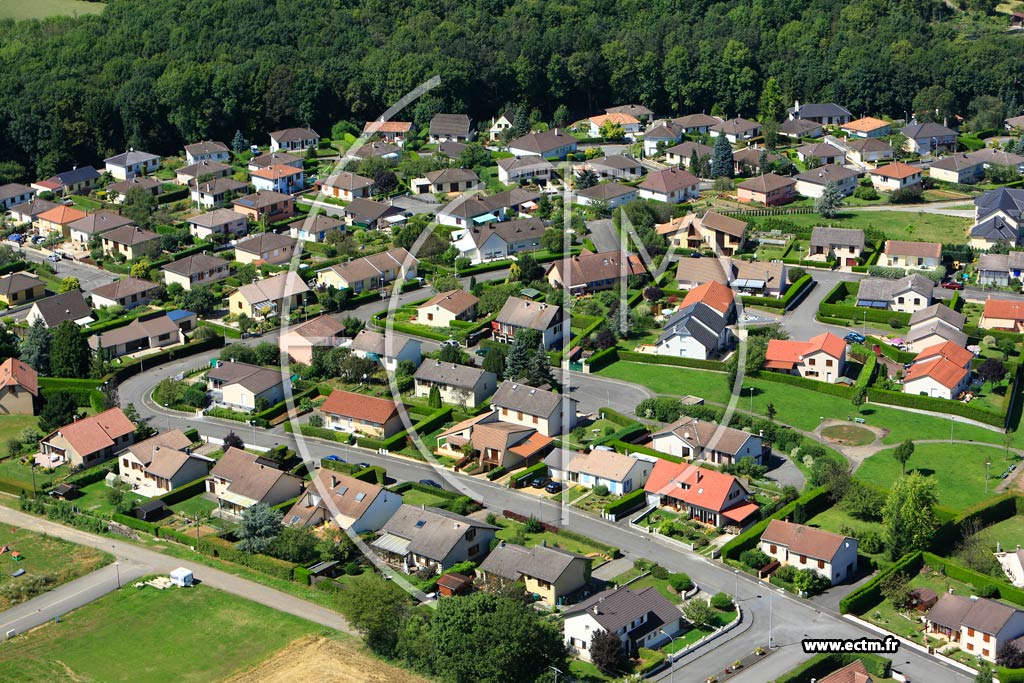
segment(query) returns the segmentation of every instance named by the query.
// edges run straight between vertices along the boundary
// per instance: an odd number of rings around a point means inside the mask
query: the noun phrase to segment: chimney
[[[332,489],[337,487],[338,483],[338,481],[337,477],[333,474],[331,476],[331,487]]]
[[[592,607],[592,613],[595,615],[600,615],[601,613],[597,604]]]
[[[547,547],[547,544],[546,539],[542,539],[542,547]]]

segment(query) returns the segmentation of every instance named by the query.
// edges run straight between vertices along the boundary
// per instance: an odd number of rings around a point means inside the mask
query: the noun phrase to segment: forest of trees
[[[92,163],[130,146],[164,154],[179,150],[184,142],[207,138],[230,141],[238,128],[249,139],[265,145],[269,129],[306,123],[326,133],[337,120],[363,121],[378,116],[399,97],[436,73],[444,82],[402,115],[421,125],[436,111],[464,111],[481,122],[509,103],[520,103],[545,121],[563,104],[562,116],[578,118],[617,103],[638,102],[670,115],[712,110],[728,116],[778,113],[779,103],[837,101],[855,113],[901,115],[918,107],[968,115],[971,103],[984,94],[998,98],[1009,115],[1019,113],[1024,65],[1024,35],[1005,34],[1006,16],[991,17],[993,0],[961,0],[968,11],[956,12],[940,0],[582,0],[578,2],[487,0],[287,0],[111,0],[102,15],[0,24],[0,183],[20,176],[43,176],[78,163]]]

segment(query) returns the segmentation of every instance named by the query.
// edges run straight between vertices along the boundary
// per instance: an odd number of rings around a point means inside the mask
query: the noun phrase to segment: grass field
[[[865,532],[871,531],[883,538],[883,528],[881,522],[865,521],[853,517],[838,507],[833,507],[822,512],[809,520],[806,524],[836,533],[841,533],[841,529],[848,527],[854,530],[854,537],[861,538]],[[886,567],[891,563],[885,551],[874,554],[869,554],[860,549],[858,554],[875,560],[880,568]]]
[[[98,2],[90,2],[83,0],[5,0],[0,3],[0,19],[10,18],[18,20],[25,19],[40,19],[55,16],[72,16],[86,14],[99,14],[103,9],[106,3]]]
[[[6,545],[11,552],[0,554],[0,611],[35,596],[17,589],[18,584],[26,584],[35,577],[48,577],[52,582],[46,587],[50,589],[89,573],[113,561],[111,555],[92,548],[77,545],[63,540],[22,529],[3,527],[0,537],[0,547]],[[26,573],[20,577],[10,576],[17,569],[24,569]],[[12,554],[16,550],[24,559],[15,562]],[[0,680],[7,680],[0,676]]]
[[[320,630],[314,624],[211,588],[199,586],[186,590],[167,590],[124,588],[65,616],[60,624],[51,624],[6,643],[0,658],[0,681],[31,681],[58,680],[151,683],[170,681],[205,683],[218,680],[258,663],[296,639]],[[130,647],[126,647],[126,632],[130,631]]]
[[[1005,468],[1003,449],[976,446],[968,448],[958,444],[917,444],[914,453],[906,465],[906,472],[917,471],[926,476],[933,477],[936,482],[938,501],[941,505],[960,510],[994,495],[996,485],[1001,481],[999,475]],[[892,455],[893,449],[887,449],[868,458],[855,472],[856,478],[887,488],[900,476],[901,467]],[[988,495],[985,494],[986,461],[991,461]]]
[[[844,445],[859,446],[870,444],[874,441],[875,437],[874,433],[869,430],[859,427],[851,425],[834,425],[823,429],[822,434],[824,438]]]
[[[12,439],[19,439],[24,429],[29,427],[34,428],[38,428],[38,417],[29,415],[5,414],[0,416],[0,444],[5,444]]]
[[[1024,516],[1016,515],[986,528],[981,532],[981,536],[989,547],[994,551],[998,542],[1003,550],[1013,551],[1019,545],[1024,546]]]
[[[966,229],[971,223],[970,219],[912,211],[866,211],[856,212],[846,211],[831,219],[824,219],[816,214],[799,214],[783,216],[783,219],[802,226],[811,226],[830,225],[834,227],[867,229],[874,228],[884,233],[887,238],[893,239],[919,241],[937,241],[945,244],[956,243],[965,243],[967,239]],[[753,218],[754,222],[765,219]],[[908,232],[907,226],[913,226]]]
[[[402,499],[404,503],[418,507],[423,506],[432,507],[436,507],[448,501],[447,498],[416,489],[410,489],[402,494]]]
[[[602,551],[586,542],[564,536],[560,534],[546,531],[534,534],[526,533],[522,523],[502,517],[498,519],[498,525],[502,527],[495,535],[500,539],[531,547],[545,541],[550,546],[559,547],[569,551],[588,556],[602,555]],[[523,538],[517,538],[521,533]]]
[[[699,396],[710,402],[724,403],[728,401],[730,393],[726,383],[726,377],[723,373],[679,367],[619,361],[604,368],[596,373],[601,376],[618,379],[643,385],[660,394],[683,396],[688,395]]]

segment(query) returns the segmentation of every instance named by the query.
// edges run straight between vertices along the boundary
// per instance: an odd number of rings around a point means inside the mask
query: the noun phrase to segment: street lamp
[[[120,589],[121,587],[121,583],[119,571],[119,562],[115,562],[115,567],[117,578],[117,588]]]
[[[674,646],[674,642],[676,638],[670,634],[664,629],[659,629],[659,632],[667,636],[670,640],[670,645],[673,649],[672,655],[675,653]],[[675,668],[673,663],[671,657],[669,657],[670,671],[670,682],[674,683],[674,674]]]
[[[991,462],[987,460],[985,464],[986,466],[986,471],[985,490],[986,496],[988,492],[989,478],[990,468]]]
[[[750,401],[750,413],[752,417],[753,415],[752,405],[754,390],[754,386],[750,387],[750,395],[749,393]]]
[[[556,667],[552,665],[550,665],[547,667],[555,672],[555,682],[553,683],[557,683],[559,674],[560,675],[564,673],[561,670]]]
[[[734,600],[738,606],[739,599],[738,592],[738,584],[739,570],[734,568],[734,577],[735,581],[734,594]]]
[[[819,418],[819,445],[823,444],[822,443],[822,426],[824,418],[825,417],[821,416]]]
[[[253,439],[252,443],[255,444],[256,436],[256,420],[254,419],[249,421],[249,422],[253,429]]]

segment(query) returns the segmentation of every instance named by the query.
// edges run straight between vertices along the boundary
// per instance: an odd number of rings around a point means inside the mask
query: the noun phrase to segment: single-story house
[[[226,208],[218,208],[188,219],[190,233],[195,237],[201,239],[208,239],[216,235],[225,235],[236,237],[246,234],[248,230],[248,222],[245,215]]]
[[[656,458],[636,453],[626,455],[603,449],[593,449],[587,453],[572,452],[561,448],[555,448],[544,460],[548,467],[548,474],[556,481],[563,483],[568,487],[576,485],[580,485],[591,489],[597,486],[605,486],[613,495],[622,495],[644,486],[653,468]]]
[[[317,271],[317,284],[321,287],[333,287],[337,289],[350,289],[356,294],[366,291],[384,287],[397,280],[410,280],[416,277],[419,261],[403,248],[399,247],[386,251],[355,259]]]
[[[37,216],[61,205],[42,199],[36,197],[28,201],[11,206],[8,212],[11,220],[17,223],[31,223],[35,221]]]
[[[247,168],[250,172],[276,165],[289,165],[298,168],[304,168],[303,158],[298,156],[279,151],[262,154],[251,158],[248,163]]]
[[[89,337],[89,344],[96,351],[108,359],[119,358],[143,350],[173,346],[184,342],[184,335],[179,326],[166,313],[144,320],[136,318],[127,325],[113,329]]]
[[[635,117],[626,113],[607,113],[591,117],[588,120],[590,137],[603,137],[602,129],[609,125],[617,125],[622,127],[625,138],[633,139],[640,133],[641,125],[639,120]]]
[[[220,177],[212,180],[191,184],[189,188],[191,201],[201,208],[211,209],[217,207],[222,207],[243,193],[248,192],[249,184],[227,177]],[[237,213],[243,213],[255,220],[258,219],[249,212],[242,211],[236,208]]]
[[[285,524],[295,527],[316,527],[326,523],[329,530],[338,529],[360,534],[379,530],[402,505],[402,496],[374,483],[367,482],[345,474],[320,467],[299,498],[282,519]]]
[[[585,248],[580,254],[553,261],[546,270],[546,279],[553,288],[563,288],[577,295],[613,288],[629,277],[645,273],[640,257],[634,254],[622,258],[623,254],[619,251],[593,253]]]
[[[844,376],[846,360],[846,341],[831,332],[824,332],[805,342],[793,340],[783,340],[775,339],[769,340],[765,358],[765,369],[831,383],[834,383]]]
[[[547,158],[564,159],[567,154],[576,152],[577,143],[574,137],[556,128],[541,132],[532,132],[509,142],[508,151],[517,157],[535,155]]]
[[[856,539],[843,535],[804,525],[772,518],[760,539],[761,551],[784,566],[792,566],[799,570],[809,569],[829,580],[833,586],[851,579],[856,573],[858,563],[857,556],[858,543]]]
[[[899,161],[867,171],[876,190],[890,192],[921,184],[923,180],[922,169]]]
[[[842,165],[845,161],[845,156],[844,151],[828,143],[814,143],[802,146],[797,149],[797,156],[799,160],[806,163],[816,158],[818,165]]]
[[[646,169],[640,161],[629,155],[613,155],[588,160],[579,167],[579,174],[585,171],[591,171],[601,179],[632,180],[640,177],[646,173]]]
[[[813,120],[795,119],[788,119],[780,124],[779,129],[779,133],[790,138],[820,138],[825,134],[821,124]]]
[[[277,265],[287,263],[292,259],[297,243],[296,239],[285,235],[272,232],[258,233],[238,242],[235,246],[235,260],[244,264],[270,264]]]
[[[857,297],[857,306],[885,309],[902,312],[913,313],[931,305],[934,291],[934,283],[920,274],[915,273],[897,280],[873,277],[861,280]]]
[[[308,128],[291,128],[270,132],[270,152],[277,152],[281,150],[292,151],[301,151],[317,147],[321,138],[315,130]]]
[[[748,140],[759,136],[761,131],[761,125],[757,122],[738,117],[736,118],[719,122],[709,127],[709,133],[712,138],[717,137],[720,135],[724,135],[730,143],[735,144],[742,140]]]
[[[18,183],[8,183],[0,186],[0,213],[4,212],[16,205],[31,201],[34,197],[36,193],[34,189]]]
[[[299,240],[322,243],[330,233],[338,231],[345,232],[346,228],[344,222],[340,219],[320,213],[315,215],[311,213],[304,217],[296,219],[289,223],[289,237]]]
[[[256,409],[261,405],[268,407],[283,401],[285,397],[284,382],[282,371],[240,362],[217,360],[215,366],[209,369],[206,375],[208,392],[212,400],[216,403],[249,411]]]
[[[229,447],[211,470],[206,483],[206,491],[216,497],[218,504],[218,513],[230,517],[240,517],[245,510],[259,503],[270,506],[278,505],[301,495],[304,481],[299,477],[281,469],[276,462],[234,447]]]
[[[133,276],[129,276],[96,288],[91,293],[93,308],[101,308],[109,306],[120,306],[127,310],[143,305],[148,304],[154,291],[160,288],[158,284]]]
[[[324,314],[295,326],[289,326],[279,339],[279,346],[282,352],[288,354],[294,361],[308,365],[312,363],[314,349],[319,348],[329,349],[339,347],[345,339],[344,334],[344,327],[339,321],[332,317]]]
[[[672,123],[682,128],[683,132],[687,134],[707,134],[713,126],[722,123],[722,119],[716,116],[700,113],[687,115],[671,119]]]
[[[931,270],[941,265],[942,259],[941,253],[942,249],[941,243],[929,242],[916,242],[893,240],[887,240],[882,254],[879,259],[879,266],[923,270]]]
[[[866,116],[841,125],[840,130],[845,133],[850,137],[857,138],[877,138],[889,135],[890,131],[890,126],[889,122],[874,117]]]
[[[362,434],[375,438],[386,439],[403,430],[404,426],[401,409],[394,401],[341,390],[334,390],[320,408],[325,418],[325,427],[335,430]]]
[[[929,175],[932,179],[961,184],[972,184],[981,181],[985,174],[985,163],[979,159],[973,158],[965,154],[952,154],[933,162],[929,169]]]
[[[31,183],[31,187],[40,192],[51,192],[59,196],[65,196],[73,194],[87,194],[96,186],[101,174],[91,166],[83,167],[76,167],[69,171],[62,172],[47,179]]]
[[[385,142],[370,141],[360,145],[351,147],[347,152],[346,156],[358,160],[365,160],[373,158],[383,159],[387,162],[397,162],[402,153],[402,147]]]
[[[637,199],[639,193],[636,188],[616,182],[606,182],[576,191],[574,195],[574,203],[586,206],[604,203],[610,210]]]
[[[70,235],[70,226],[76,222],[87,217],[86,213],[73,207],[58,204],[37,214],[34,219],[33,223],[40,235],[47,236],[53,234],[62,234],[66,240]],[[43,200],[33,200],[33,202],[40,202]]]
[[[458,193],[476,188],[480,184],[480,179],[474,171],[468,169],[452,168],[446,168],[428,172],[422,177],[411,180],[411,187],[415,193]]]
[[[650,156],[657,155],[659,150],[659,145],[663,148],[670,147],[680,142],[683,132],[682,128],[670,121],[665,121],[654,124],[643,132],[643,146],[644,154]]]
[[[40,441],[40,452],[46,462],[53,464],[67,463],[78,468],[90,467],[110,458],[117,452],[132,443],[136,427],[118,406],[97,414],[76,420],[50,433]]]
[[[438,388],[441,400],[446,403],[468,408],[476,408],[495,392],[497,385],[497,376],[480,368],[469,366],[430,360],[420,364],[414,375],[415,397],[427,398],[434,387]]]
[[[395,333],[387,334],[365,329],[359,332],[353,339],[351,347],[352,351],[362,357],[379,362],[388,372],[394,372],[400,362],[408,360],[418,367],[422,359],[421,346],[418,340]]]
[[[417,307],[417,323],[433,327],[449,327],[453,321],[473,321],[476,317],[476,310],[479,299],[472,294],[460,289],[442,292]]]
[[[390,231],[395,224],[406,222],[409,212],[395,205],[389,199],[386,203],[364,198],[356,198],[343,209],[343,215],[346,225],[353,227],[359,227],[371,230]]]
[[[991,298],[986,299],[983,313],[978,324],[982,329],[1003,330],[1018,332],[1024,331],[1024,302],[1009,300],[995,299]]]
[[[437,219],[440,224],[462,228],[494,221],[500,222],[513,219],[519,214],[536,208],[536,202],[540,196],[537,192],[521,187],[514,188],[491,195],[462,195],[441,208],[437,213]]]
[[[54,295],[35,302],[26,317],[26,321],[30,326],[35,323],[36,319],[41,319],[48,328],[53,329],[59,326],[62,322],[70,321],[82,326],[94,321],[93,310],[86,302],[81,290],[70,290],[70,291]]]
[[[202,141],[185,145],[184,149],[187,164],[194,164],[201,161],[212,161],[224,163],[230,161],[230,153],[228,148],[223,142],[208,140]]]
[[[757,203],[767,206],[778,206],[794,200],[797,196],[795,189],[796,183],[794,179],[772,173],[768,173],[747,180],[737,186],[737,200],[742,203]]]
[[[159,169],[161,160],[161,156],[141,151],[130,150],[124,153],[105,159],[105,171],[118,180],[124,180],[149,174]]]
[[[712,148],[697,142],[687,141],[669,148],[665,152],[666,157],[665,159],[666,163],[677,166],[681,166],[694,173],[698,172],[694,169],[690,167],[695,151],[698,160],[710,157],[713,152]]]
[[[861,166],[886,160],[892,159],[894,154],[892,147],[887,142],[874,138],[866,138],[862,139],[847,140],[845,144],[847,156],[849,160]]]
[[[128,193],[134,190],[143,192],[155,197],[162,193],[163,181],[158,178],[145,176],[147,177],[135,177],[130,179],[107,185],[105,189],[107,193],[107,200],[119,204],[123,204],[128,196]]]
[[[195,287],[208,285],[224,279],[229,276],[229,261],[204,253],[200,253],[178,259],[162,267],[165,282],[168,286],[173,283],[179,284],[186,290],[190,290]]]
[[[204,182],[223,178],[227,178],[233,174],[234,170],[231,165],[211,160],[201,160],[186,166],[181,167],[175,170],[175,182],[180,185],[188,186],[193,189],[201,180]]]
[[[387,120],[379,120],[365,122],[364,127],[363,134],[377,137],[383,141],[401,146],[404,144],[405,138],[412,133],[412,123],[408,122]]]
[[[851,112],[843,106],[833,103],[813,103],[800,105],[799,101],[795,101],[794,106],[788,109],[789,119],[799,119],[813,121],[822,125],[837,125],[841,126],[850,122],[853,118]]]
[[[676,204],[698,198],[700,180],[690,172],[679,168],[670,168],[663,170],[650,172],[637,187],[641,199],[651,199],[672,204]]]
[[[977,268],[980,285],[1008,286],[1011,280],[1019,280],[1024,279],[1024,251],[1011,251],[1006,254],[998,254],[986,253],[979,256]]]
[[[439,574],[455,565],[470,560],[478,563],[485,557],[499,527],[484,522],[436,508],[403,504],[387,522],[371,545],[388,564],[411,574],[423,570],[432,570]]]
[[[551,181],[554,167],[545,157],[532,155],[528,156],[504,158],[497,161],[498,171],[498,180],[507,185],[515,184],[534,183],[543,186]]]
[[[973,159],[982,162],[985,169],[995,166],[1000,167],[1004,167],[1015,168],[1018,173],[1024,173],[1024,155],[1017,154],[1004,150],[995,149],[994,147],[984,147],[986,148],[969,153],[968,156]]]
[[[795,176],[796,182],[795,189],[801,195],[814,198],[821,197],[824,193],[827,187],[831,185],[836,187],[844,197],[852,195],[857,186],[858,173],[841,165],[827,164],[804,172]]]
[[[746,458],[750,458],[756,463],[760,463],[764,454],[764,448],[761,436],[744,431],[691,417],[683,416],[676,421],[652,433],[652,446],[655,450],[691,460],[700,460],[720,465],[734,465]]]
[[[9,307],[16,306],[44,297],[46,293],[45,284],[42,280],[33,274],[22,272],[15,272],[0,277],[0,301]]]
[[[215,460],[191,452],[191,440],[179,428],[153,436],[144,441],[133,444],[118,454],[118,479],[132,487],[132,493],[151,498],[167,493],[206,476]]]
[[[975,596],[967,597],[951,593],[942,593],[924,617],[925,633],[929,636],[943,638],[969,655],[974,655],[993,663],[1006,644],[1011,642],[1019,647],[1023,644],[1020,637],[1024,634],[1024,611],[995,600]]]
[[[228,296],[229,310],[236,315],[243,313],[251,318],[259,318],[286,313],[288,310],[304,306],[310,289],[296,272],[288,271],[263,279],[254,281],[237,289]]]

